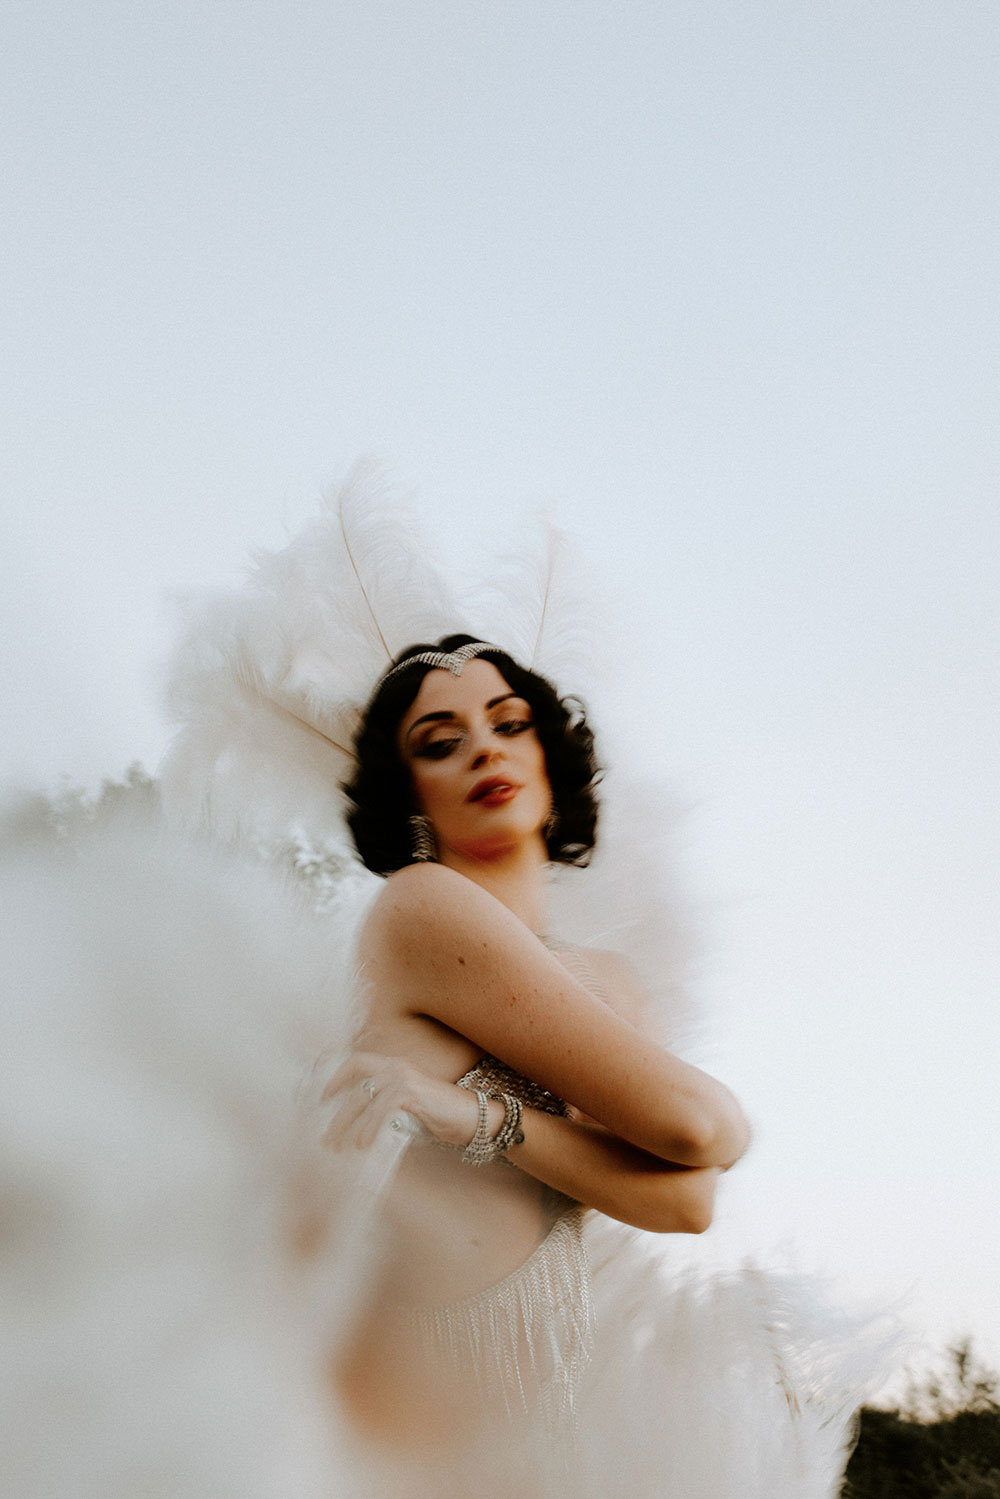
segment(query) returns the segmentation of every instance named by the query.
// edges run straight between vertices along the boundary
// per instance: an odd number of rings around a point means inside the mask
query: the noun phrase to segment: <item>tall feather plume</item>
[[[292,827],[306,827],[313,838],[344,840],[340,784],[351,771],[353,740],[361,707],[392,658],[412,642],[434,640],[455,627],[458,616],[407,503],[364,465],[357,467],[316,518],[280,552],[262,555],[242,589],[198,603],[190,613],[169,677],[169,705],[182,725],[162,770],[166,805],[181,821],[206,826],[222,837],[250,836],[265,841],[283,838]]]
[[[482,637],[504,647],[517,661],[551,679],[561,693],[592,692],[603,676],[600,660],[602,632],[597,592],[569,538],[551,523],[544,523],[540,533],[517,540],[512,549],[492,561],[490,580],[466,601],[466,614]]]

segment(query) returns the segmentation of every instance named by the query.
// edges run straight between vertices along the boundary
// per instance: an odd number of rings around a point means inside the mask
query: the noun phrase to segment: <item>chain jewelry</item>
[[[479,1165],[487,1164],[493,1157],[493,1143],[489,1131],[489,1121],[488,1096],[483,1092],[477,1090],[476,1095],[478,1103],[478,1117],[476,1129],[461,1159],[468,1164]]]
[[[416,664],[425,664],[432,667],[447,670],[456,676],[460,676],[466,664],[472,659],[487,654],[504,655],[500,648],[484,642],[471,642],[451,652],[431,651],[422,652],[408,657],[390,668],[381,679],[382,686],[400,672]]]
[[[504,1107],[504,1120],[492,1142],[494,1157],[504,1157],[508,1149],[513,1145],[523,1143],[524,1135],[520,1127],[523,1113],[523,1103],[519,1098],[511,1094],[504,1093],[501,1097]]]
[[[488,1095],[476,1089],[479,1111],[476,1130],[461,1158],[466,1164],[485,1165],[505,1159],[507,1150],[513,1145],[523,1143],[524,1135],[520,1127],[523,1110],[522,1101],[514,1095],[505,1093],[497,1095],[504,1108],[504,1119],[496,1135],[492,1138],[489,1133]]]
[[[377,1092],[377,1087],[373,1078],[367,1078],[362,1081],[361,1086],[362,1090],[368,1095],[369,1099],[374,1099]]]

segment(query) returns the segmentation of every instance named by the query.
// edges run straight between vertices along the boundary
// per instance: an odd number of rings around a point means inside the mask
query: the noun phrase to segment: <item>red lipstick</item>
[[[495,776],[483,779],[475,784],[466,800],[489,806],[502,806],[512,799],[521,788],[507,778]]]

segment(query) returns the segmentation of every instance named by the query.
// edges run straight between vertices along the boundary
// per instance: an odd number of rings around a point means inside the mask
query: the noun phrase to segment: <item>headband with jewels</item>
[[[450,652],[426,651],[409,656],[389,669],[378,684],[380,689],[386,683],[409,668],[416,665],[427,665],[433,668],[446,670],[455,676],[460,676],[466,664],[473,659],[492,654],[499,655],[505,654],[500,647],[481,641],[469,643]]]

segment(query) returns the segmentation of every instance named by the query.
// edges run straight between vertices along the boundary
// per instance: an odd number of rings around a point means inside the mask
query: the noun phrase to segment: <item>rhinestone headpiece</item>
[[[415,664],[425,664],[434,668],[445,669],[456,676],[460,676],[465,666],[470,660],[488,654],[505,654],[500,648],[485,642],[471,642],[450,652],[432,651],[422,652],[408,657],[390,668],[381,679],[380,686],[392,679],[395,675]]]

